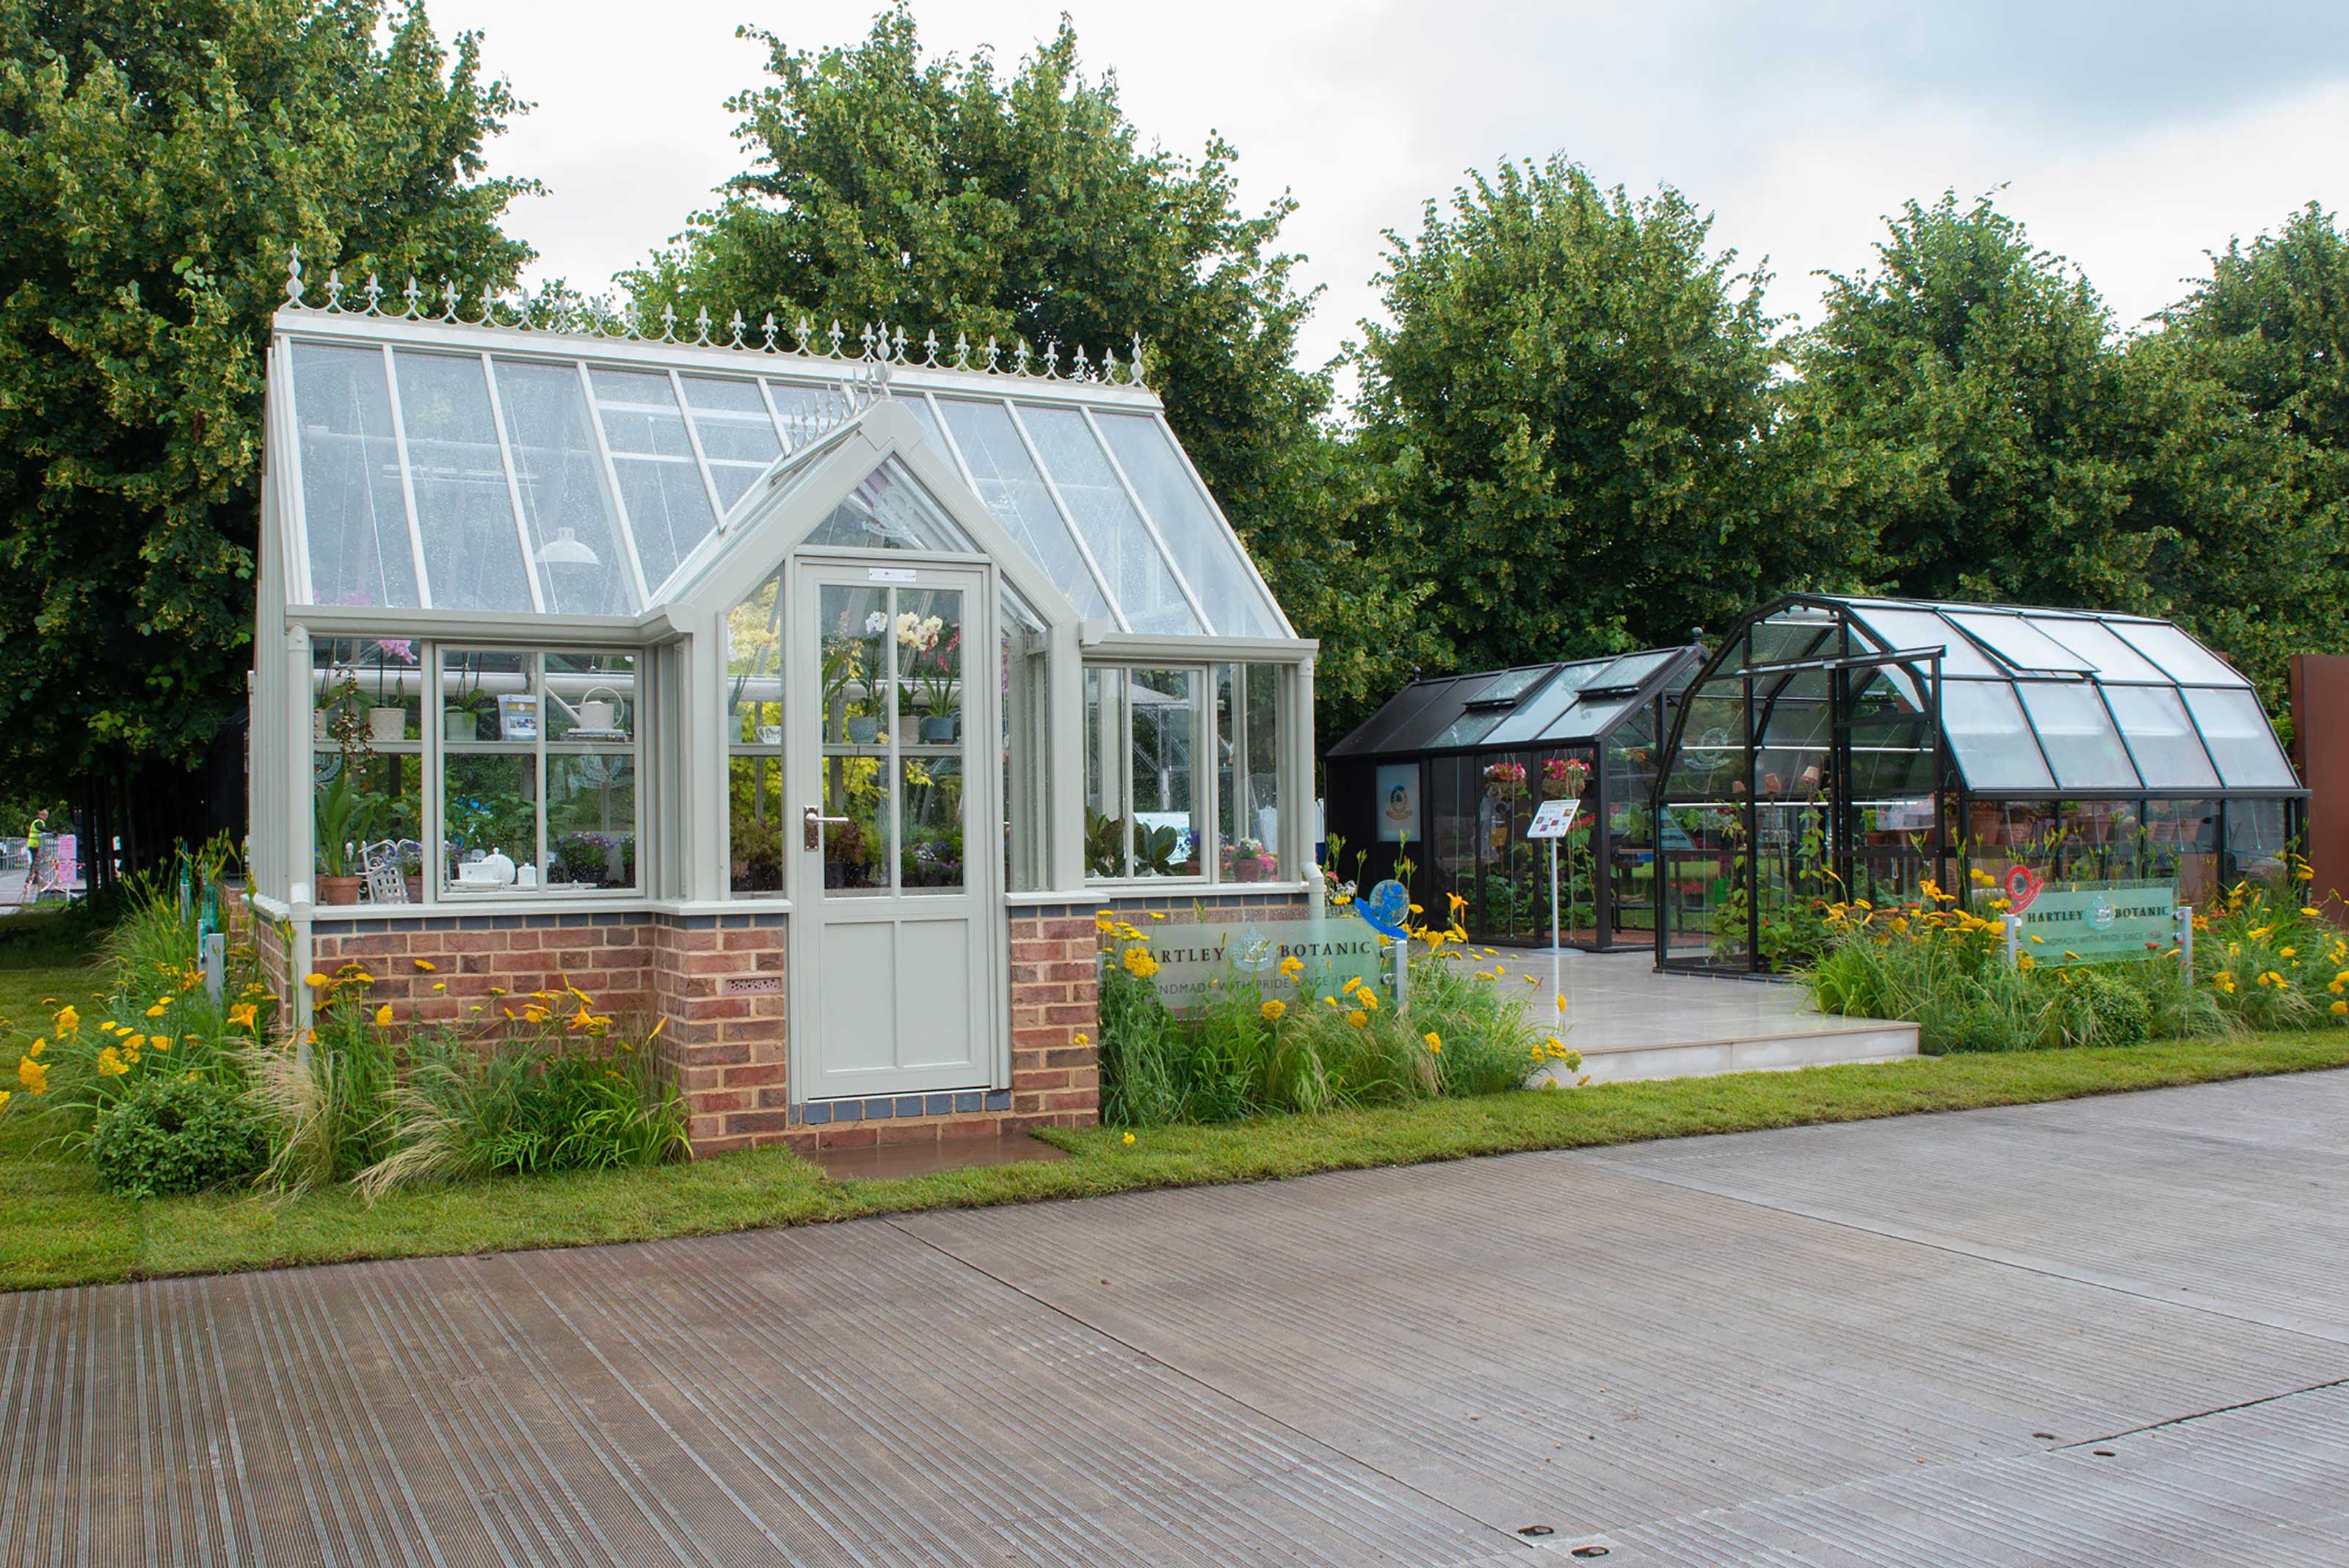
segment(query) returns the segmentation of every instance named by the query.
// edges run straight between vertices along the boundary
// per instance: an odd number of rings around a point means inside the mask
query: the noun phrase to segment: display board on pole
[[[1540,803],[1526,830],[1527,840],[1546,839],[1549,841],[1553,961],[1552,990],[1554,995],[1562,994],[1561,972],[1562,942],[1559,923],[1559,879],[1558,842],[1569,834],[1580,805],[1579,799],[1548,799]]]

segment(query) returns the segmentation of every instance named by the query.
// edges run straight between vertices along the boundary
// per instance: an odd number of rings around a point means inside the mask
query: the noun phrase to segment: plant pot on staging
[[[935,717],[926,717],[920,722],[919,735],[923,742],[935,743],[952,742],[959,739],[961,722],[959,713]]]
[[[476,738],[477,720],[473,710],[467,707],[451,706],[443,709],[444,740],[451,742],[471,742]]]
[[[858,745],[876,744],[880,732],[880,719],[876,716],[850,716],[844,722],[848,743]]]
[[[354,905],[357,903],[362,878],[357,876],[330,876],[321,875],[316,879],[320,903],[324,905]]]
[[[367,711],[367,720],[370,740],[376,742],[397,742],[405,739],[405,709],[398,706],[370,707]]]

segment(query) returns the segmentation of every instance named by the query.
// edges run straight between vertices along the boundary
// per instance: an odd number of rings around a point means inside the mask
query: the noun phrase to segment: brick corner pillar
[[[667,1020],[657,1051],[686,1104],[694,1155],[705,1158],[760,1145],[782,1143],[804,1153],[813,1147],[814,1134],[801,1130],[787,1095],[788,916],[778,914],[656,915],[653,928],[652,998],[655,1011]]]
[[[1097,1125],[1100,1119],[1098,943],[1094,919],[1090,911],[1056,908],[1015,912],[1009,923],[1012,1066],[1010,1114],[1000,1124],[1007,1134],[1043,1127],[1079,1127]]]

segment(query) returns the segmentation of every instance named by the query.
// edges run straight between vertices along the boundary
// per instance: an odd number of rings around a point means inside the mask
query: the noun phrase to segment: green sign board
[[[1231,920],[1199,923],[1136,922],[1160,970],[1153,979],[1162,1002],[1176,1013],[1199,1010],[1213,999],[1218,988],[1238,981],[1252,983],[1268,998],[1317,1004],[1321,996],[1335,994],[1350,976],[1381,985],[1392,968],[1392,950],[1359,918],[1318,914],[1305,919],[1255,919],[1243,915]],[[1294,981],[1284,976],[1279,965],[1292,956],[1305,966]]]
[[[2172,952],[2177,940],[2175,886],[2162,879],[2044,884],[2015,913],[2020,924],[2021,949],[2043,964],[2101,963],[2156,958]]]

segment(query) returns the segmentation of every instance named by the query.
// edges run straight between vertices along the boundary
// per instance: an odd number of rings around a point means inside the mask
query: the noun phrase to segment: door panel
[[[993,681],[964,682],[964,649],[994,647],[992,574],[966,565],[923,565],[893,552],[886,565],[805,560],[796,564],[792,735],[808,739],[793,762],[791,811],[795,871],[794,992],[813,1004],[793,1011],[805,1023],[793,1046],[797,1098],[820,1098],[989,1086],[1000,1043],[997,949],[1001,945],[999,750]]]

